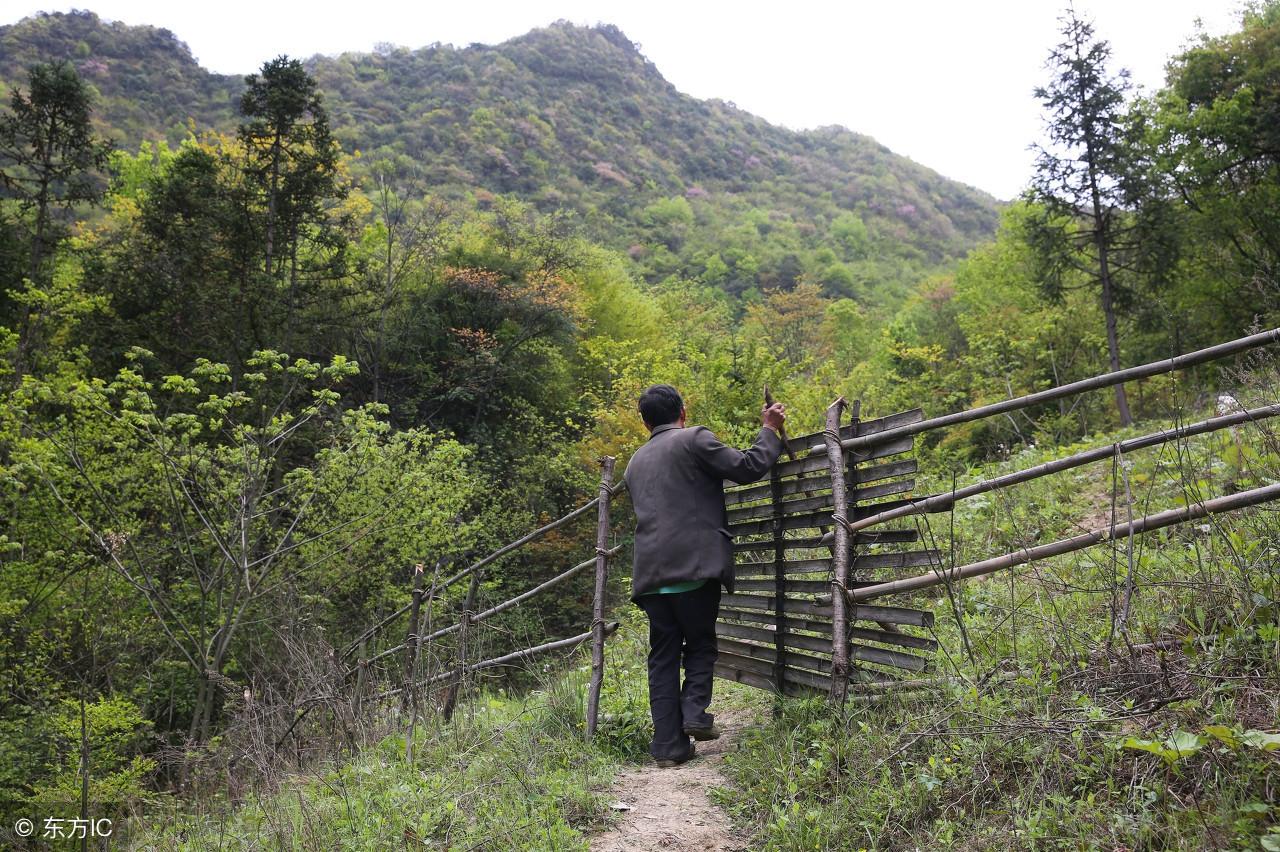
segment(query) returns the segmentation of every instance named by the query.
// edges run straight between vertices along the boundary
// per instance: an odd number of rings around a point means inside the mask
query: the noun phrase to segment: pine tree
[[[1119,257],[1129,246],[1130,231],[1125,219],[1126,207],[1135,197],[1124,124],[1127,71],[1112,76],[1106,68],[1112,52],[1108,43],[1095,37],[1093,26],[1069,7],[1061,20],[1064,40],[1053,49],[1046,64],[1053,74],[1048,84],[1033,91],[1045,109],[1049,145],[1039,147],[1028,196],[1045,212],[1029,233],[1042,263],[1042,286],[1050,297],[1060,295],[1069,269],[1081,271],[1096,285],[1105,322],[1110,370],[1120,370],[1117,303],[1127,295],[1117,279]],[[1115,385],[1115,401],[1121,424],[1130,426],[1132,419],[1123,385]]]
[[[237,133],[248,154],[246,169],[251,184],[257,189],[265,214],[263,218],[263,270],[268,281],[280,282],[285,292],[283,335],[277,342],[290,347],[299,312],[328,296],[317,289],[323,281],[340,278],[345,268],[346,237],[343,225],[330,217],[329,208],[348,194],[339,174],[339,146],[330,133],[328,117],[315,81],[298,60],[281,56],[264,64],[259,74],[246,76],[247,87],[239,107],[245,118]]]
[[[16,199],[21,210],[31,216],[28,273],[32,281],[40,279],[40,269],[57,237],[56,209],[99,199],[102,188],[94,173],[104,166],[109,146],[94,135],[90,124],[91,104],[89,91],[69,62],[60,61],[32,66],[28,72],[28,94],[16,88],[12,94],[10,112],[0,117],[0,182],[9,198]]]

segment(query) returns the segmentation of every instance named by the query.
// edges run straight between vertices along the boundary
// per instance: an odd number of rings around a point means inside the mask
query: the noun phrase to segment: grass
[[[576,666],[555,675],[543,674],[541,687],[518,697],[485,690],[462,704],[451,723],[417,726],[413,760],[406,760],[404,734],[387,736],[352,760],[285,779],[273,791],[234,807],[225,802],[201,802],[201,810],[148,815],[145,827],[134,832],[133,848],[164,850],[252,849],[504,849],[587,850],[586,836],[606,826],[610,813],[607,793],[620,761],[641,760],[648,750],[648,713],[643,672],[644,637],[632,619],[609,645],[600,724],[594,741],[584,739],[585,697],[589,673],[589,654],[578,653]]]

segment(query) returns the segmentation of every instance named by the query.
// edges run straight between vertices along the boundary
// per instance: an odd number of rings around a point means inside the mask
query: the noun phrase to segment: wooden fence
[[[916,435],[1227,357],[1280,340],[1279,328],[1206,349],[928,420],[919,409],[873,420],[860,420],[858,402],[848,406],[840,398],[828,409],[825,431],[792,439],[767,483],[745,486],[724,483],[729,523],[737,553],[735,592],[722,599],[718,676],[782,693],[822,693],[842,702],[849,688],[879,692],[897,686],[917,688],[937,643],[930,634],[934,614],[886,599],[1180,523],[1277,499],[1280,486],[1272,485],[1198,503],[965,565],[945,568],[939,551],[921,546],[918,527],[903,525],[914,515],[946,511],[961,500],[1144,448],[1277,416],[1280,405],[1266,405],[1100,447],[948,492],[912,498],[916,462],[910,457]],[[853,422],[840,425],[846,409]]]
[[[914,436],[1085,392],[1217,360],[1280,340],[1280,328],[1202,350],[929,420],[920,409],[869,420],[859,419],[860,404],[838,399],[827,409],[824,431],[785,439],[785,453],[765,481],[751,485],[724,484],[728,529],[735,541],[734,589],[721,598],[716,676],[782,694],[824,694],[842,703],[850,689],[879,694],[890,688],[917,688],[938,644],[932,633],[934,613],[885,599],[1280,497],[1278,484],[1175,509],[963,566],[944,568],[939,551],[925,547],[911,516],[948,510],[961,500],[1144,448],[1276,416],[1280,403],[1229,414],[1089,450],[949,492],[915,498]],[[571,512],[484,556],[441,581],[440,573],[452,563],[438,560],[428,581],[423,565],[416,568],[410,600],[363,633],[340,651],[342,660],[357,658],[346,677],[366,692],[372,666],[401,655],[399,683],[377,694],[380,699],[398,696],[413,720],[421,690],[444,687],[446,719],[457,702],[459,686],[470,672],[522,663],[538,655],[592,642],[592,661],[585,731],[594,734],[604,671],[604,644],[619,622],[608,622],[607,580],[611,561],[623,548],[607,546],[612,501],[626,486],[614,480],[614,458],[604,457],[597,496]],[[538,596],[591,568],[595,574],[592,620],[583,633],[479,660],[471,634],[475,625]],[[477,589],[487,566],[594,510],[596,514],[595,552],[590,557],[507,600],[476,612]],[[433,602],[447,589],[465,579],[470,581],[460,617],[444,627],[433,627]],[[456,633],[451,664],[441,671],[415,675],[425,646]],[[376,638],[405,619],[404,641],[371,653]]]
[[[600,460],[602,474],[597,497],[557,519],[497,549],[442,580],[440,573],[471,553],[436,561],[429,582],[424,564],[415,565],[410,601],[373,624],[338,652],[340,662],[355,661],[344,673],[343,680],[354,685],[354,698],[357,703],[369,692],[376,672],[382,680],[400,681],[373,695],[379,701],[399,696],[402,710],[410,719],[410,735],[418,714],[419,697],[428,689],[444,696],[440,709],[447,721],[458,702],[460,686],[470,674],[486,669],[517,665],[545,653],[571,650],[590,640],[593,645],[593,662],[586,727],[588,735],[594,734],[604,667],[604,640],[618,628],[618,621],[605,621],[607,580],[610,561],[623,547],[608,547],[611,501],[622,488],[612,483],[614,459],[606,456]],[[548,641],[486,659],[477,657],[473,632],[476,625],[536,597],[593,568],[596,575],[592,622],[583,633],[561,639]],[[597,528],[595,553],[589,558],[508,599],[478,611],[475,604],[485,570],[495,562],[579,518],[586,516],[595,509]],[[446,590],[466,579],[470,582],[457,619],[442,627],[433,626],[434,605]],[[425,651],[448,636],[457,636],[450,651],[451,663],[422,677],[418,672]],[[403,625],[403,640],[374,652],[370,649],[398,625]],[[310,707],[297,716],[278,744],[283,743],[309,711]],[[403,660],[400,666],[389,665],[397,656]],[[405,747],[412,749],[412,734]]]

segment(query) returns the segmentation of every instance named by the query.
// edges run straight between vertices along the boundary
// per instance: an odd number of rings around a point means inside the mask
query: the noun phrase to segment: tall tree
[[[0,188],[4,197],[16,203],[16,215],[4,223],[7,234],[0,242],[8,246],[10,256],[23,256],[23,273],[35,287],[47,283],[49,257],[66,230],[58,212],[68,211],[77,204],[99,200],[102,189],[98,171],[104,167],[109,147],[91,130],[91,94],[70,63],[61,61],[31,66],[28,71],[28,93],[15,89],[11,95],[10,111],[0,116]],[[19,320],[19,366],[32,344],[32,311],[26,302]],[[13,249],[25,241],[25,251]],[[18,283],[5,281],[5,288]]]
[[[91,100],[89,91],[69,62],[61,61],[31,66],[28,72],[29,91],[13,90],[9,113],[0,117],[0,181],[7,196],[16,199],[22,209],[32,215],[28,275],[33,281],[38,279],[40,268],[57,238],[55,215],[57,209],[99,199],[103,187],[95,172],[105,166],[109,145],[95,136],[90,124]]]
[[[1042,261],[1043,287],[1050,296],[1060,296],[1067,272],[1073,268],[1085,274],[1097,287],[1105,322],[1110,370],[1120,370],[1117,301],[1125,296],[1117,277],[1119,255],[1129,246],[1130,230],[1125,220],[1125,208],[1133,196],[1124,122],[1128,72],[1111,75],[1106,67],[1112,53],[1108,43],[1095,37],[1093,26],[1069,6],[1061,19],[1063,41],[1054,47],[1046,64],[1052,75],[1048,85],[1033,90],[1046,112],[1048,145],[1039,146],[1029,196],[1045,213],[1029,232]],[[1115,402],[1122,425],[1133,422],[1123,385],[1115,385]]]
[[[315,82],[299,60],[281,56],[264,64],[259,74],[246,76],[247,89],[241,98],[240,109],[245,118],[237,132],[248,153],[247,171],[253,183],[261,190],[265,204],[263,270],[267,278],[287,283],[286,341],[301,300],[304,274],[313,273],[323,277],[336,277],[341,271],[346,241],[342,230],[325,226],[326,206],[346,196],[346,189],[339,177],[339,146],[331,135],[327,114]],[[314,256],[305,258],[300,250],[306,241]]]

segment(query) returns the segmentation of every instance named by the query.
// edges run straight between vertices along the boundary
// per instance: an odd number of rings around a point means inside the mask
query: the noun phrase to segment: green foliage
[[[126,698],[111,698],[88,703],[84,707],[83,728],[79,701],[64,699],[53,714],[49,727],[47,777],[35,783],[26,801],[37,807],[44,805],[50,813],[63,813],[69,803],[79,802],[82,794],[82,737],[88,748],[87,770],[89,777],[88,798],[95,816],[122,815],[125,808],[156,798],[149,790],[150,777],[157,763],[146,755],[153,749],[150,740],[151,723],[142,716],[139,708]]]
[[[54,249],[69,233],[69,215],[77,206],[97,200],[101,192],[99,171],[106,163],[108,145],[97,137],[90,124],[91,92],[68,62],[56,61],[31,65],[27,70],[27,92],[13,88],[8,112],[0,113],[0,322],[18,334],[13,362],[18,372],[29,370],[52,340],[51,329],[41,322],[46,312],[40,302],[56,285],[57,266]]]
[[[1274,144],[1275,128],[1280,118],[1280,4],[1265,2],[1245,9],[1240,31],[1213,38],[1205,36],[1170,63],[1168,86],[1155,97],[1153,128],[1166,158],[1162,168],[1177,175],[1194,215],[1189,220],[1189,265],[1199,291],[1235,319],[1262,309],[1269,323],[1280,276],[1280,227],[1270,213],[1280,202],[1280,165]]]

